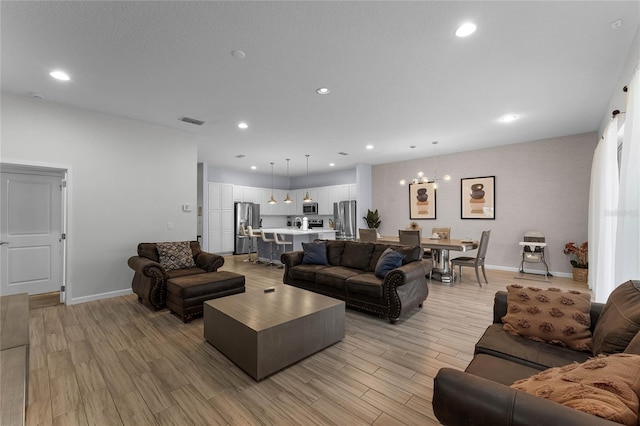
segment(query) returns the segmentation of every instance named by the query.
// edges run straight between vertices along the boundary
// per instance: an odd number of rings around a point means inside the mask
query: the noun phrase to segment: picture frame
[[[495,176],[485,176],[483,177],[461,178],[461,219],[472,219],[495,220],[496,215],[495,204]]]
[[[430,182],[426,183],[413,183],[409,184],[409,197],[410,219],[436,219],[436,193],[435,182]]]

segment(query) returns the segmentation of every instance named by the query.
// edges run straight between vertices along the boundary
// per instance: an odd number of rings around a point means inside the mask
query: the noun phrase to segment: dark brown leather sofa
[[[494,426],[507,425],[511,426],[526,425],[613,425],[618,424],[509,387],[516,380],[523,379],[547,369],[586,361],[592,354],[512,335],[503,330],[502,318],[507,312],[507,292],[501,291],[496,293],[494,302],[493,321],[476,345],[474,358],[464,372],[448,368],[441,369],[434,380],[433,410],[438,420],[445,425],[479,425]],[[590,327],[593,332],[605,304],[591,303],[590,315],[591,319]]]
[[[138,256],[129,257],[128,264],[135,272],[132,283],[133,292],[137,294],[139,301],[158,311],[166,306],[167,281],[172,278],[217,271],[224,263],[224,258],[218,255],[202,251],[200,245],[197,241],[191,241],[190,246],[196,267],[167,271],[160,263],[156,243],[139,243],[137,249]]]
[[[383,280],[374,275],[375,267],[382,253],[389,245],[364,242],[340,241],[327,241],[327,258],[330,265],[315,265],[303,264],[303,251],[287,252],[281,255],[281,261],[285,266],[284,283],[345,301],[347,306],[388,318],[393,323],[416,307],[421,307],[428,294],[426,277],[429,273],[431,266],[430,261],[422,260],[422,251],[421,247],[403,246],[394,246],[395,250],[405,254],[402,266],[389,272]]]

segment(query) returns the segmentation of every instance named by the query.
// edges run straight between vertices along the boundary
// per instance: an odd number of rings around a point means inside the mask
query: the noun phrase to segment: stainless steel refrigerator
[[[345,240],[355,240],[357,236],[357,232],[356,201],[341,201],[337,203],[334,203],[334,228],[336,231],[336,239]]]
[[[250,239],[242,235],[240,230],[243,225],[246,231],[248,226],[251,226],[254,230],[258,230],[260,226],[260,205],[253,203],[236,202],[234,205],[235,220],[234,227],[235,238],[234,239],[234,254],[245,254],[249,253],[250,243]],[[252,247],[252,252],[255,252],[256,247]]]

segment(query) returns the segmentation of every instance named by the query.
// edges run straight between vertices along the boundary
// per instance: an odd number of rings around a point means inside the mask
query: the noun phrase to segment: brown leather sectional
[[[526,378],[549,368],[563,366],[576,362],[581,363],[594,355],[589,352],[583,352],[532,340],[510,334],[503,330],[502,318],[507,312],[507,292],[501,291],[496,293],[494,302],[493,321],[476,345],[474,358],[464,372],[448,368],[441,369],[435,378],[433,402],[434,414],[443,425],[479,425],[494,426],[507,425],[511,426],[524,425],[614,425],[618,424],[509,387],[517,380]],[[590,328],[593,333],[605,305],[600,303],[591,303],[590,317],[591,321]]]
[[[303,264],[303,251],[286,252],[280,256],[285,268],[283,283],[301,288],[345,301],[347,306],[388,318],[393,323],[416,307],[421,307],[428,294],[426,277],[429,273],[431,266],[430,260],[422,260],[422,251],[421,247],[405,246],[394,246],[395,250],[405,254],[402,266],[393,270],[383,279],[376,277],[374,271],[379,258],[390,245],[365,242],[341,241],[327,241],[327,256],[329,265],[317,265]]]

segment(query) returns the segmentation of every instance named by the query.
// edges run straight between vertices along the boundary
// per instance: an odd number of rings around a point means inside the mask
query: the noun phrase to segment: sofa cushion
[[[629,343],[640,330],[640,281],[629,280],[616,288],[610,295],[604,307],[594,330],[593,337],[593,354],[623,352]]]
[[[422,259],[424,251],[421,247],[415,246],[398,246],[393,248],[405,256],[402,264],[404,265],[414,261],[418,261]]]
[[[315,242],[311,243],[302,243],[303,251],[303,255],[302,264],[323,265],[328,265],[327,254],[327,247],[325,242]]]
[[[230,290],[244,288],[245,284],[245,276],[227,271],[212,272],[194,275],[184,276],[169,279],[167,283],[167,291],[169,298],[172,295],[179,299],[187,299],[227,292]]]
[[[636,354],[640,355],[640,331],[639,331],[629,344],[623,353],[627,353]]]
[[[357,269],[363,271],[368,271],[370,260],[375,247],[374,243],[355,242],[347,241],[345,244],[340,265],[349,268]]]
[[[331,240],[327,242],[327,256],[329,264],[333,266],[340,266],[341,264],[342,255],[344,250],[345,245],[345,241],[339,241]]]
[[[493,324],[487,328],[484,334],[476,344],[475,349],[475,354],[484,353],[527,365],[540,370],[552,367],[562,366],[574,361],[582,362],[588,359],[591,354],[587,352],[576,351],[571,349],[553,345],[524,338],[520,336],[510,334],[504,331],[502,324]]]
[[[524,365],[520,363],[484,354],[477,354],[472,360],[465,370],[465,372],[508,386],[512,384],[517,380],[527,378],[541,371],[539,369]]]
[[[640,355],[618,354],[593,358],[581,364],[572,364],[543,371],[529,378],[517,381],[511,387],[602,418],[627,425],[637,426],[639,405],[638,398],[640,391]]]
[[[349,278],[360,274],[363,272],[340,266],[329,266],[321,269],[316,272],[316,277],[315,279],[316,283],[340,289],[345,289],[345,281]]]
[[[207,271],[201,268],[197,267],[192,267],[194,268],[187,268],[167,271],[167,275],[169,279],[184,276],[207,273]]]
[[[374,273],[377,278],[384,279],[389,272],[401,266],[402,266],[402,262],[405,256],[391,248],[387,248],[382,254],[379,258]]]
[[[568,347],[572,349],[584,351],[591,351],[592,336],[590,329],[590,295],[576,291],[563,292],[559,289],[552,288],[545,290],[534,287],[525,287],[518,285],[509,285],[507,289],[507,314],[502,319],[505,331],[534,340]]]
[[[370,297],[379,298],[383,298],[383,280],[376,277],[374,273],[369,272],[367,273],[362,273],[346,279],[345,284],[346,290],[351,294],[358,295],[362,295]]]
[[[371,256],[370,263],[368,267],[368,271],[374,271],[381,256],[390,246],[389,245],[381,244],[375,244],[375,246]]]
[[[196,265],[193,258],[193,254],[189,241],[182,241],[180,242],[164,242],[156,244],[160,264],[167,270],[172,270],[195,267]]]
[[[314,282],[316,278],[316,272],[327,267],[323,265],[317,265],[301,264],[293,267],[289,270],[290,277],[295,280],[300,280],[305,281]]]

